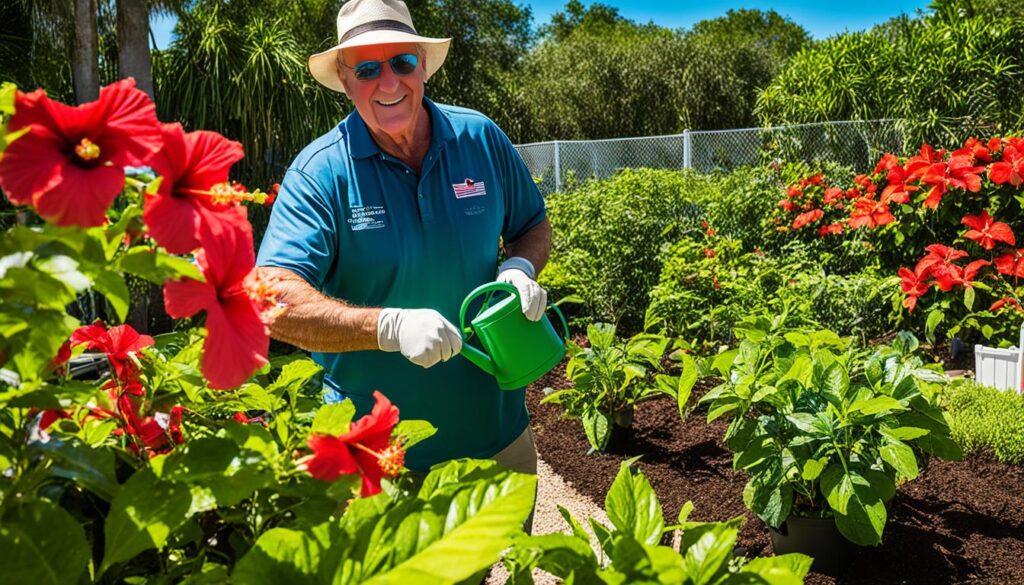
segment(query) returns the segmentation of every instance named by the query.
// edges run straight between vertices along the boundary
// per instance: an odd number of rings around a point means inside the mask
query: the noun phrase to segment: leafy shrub
[[[682,376],[669,376],[662,364],[671,340],[661,335],[642,333],[623,341],[615,340],[615,326],[599,323],[587,327],[590,347],[581,347],[572,341],[568,341],[569,357],[565,375],[574,383],[571,388],[555,392],[544,398],[543,403],[551,402],[562,405],[568,418],[581,418],[587,438],[594,450],[601,451],[606,447],[614,425],[628,428],[632,422],[632,413],[637,403],[663,393],[676,399],[682,416],[696,377],[696,365],[688,355],[672,353],[672,357],[682,362]]]
[[[806,299],[794,295],[780,296],[779,291],[792,285],[797,274],[813,270],[811,259],[799,249],[793,255],[772,257],[758,250],[744,254],[740,240],[710,237],[703,241],[685,239],[672,246],[666,254],[659,284],[651,290],[651,303],[647,316],[647,325],[664,327],[668,332],[705,345],[731,341],[733,327],[750,313],[786,313],[791,322],[808,321],[810,308]]]
[[[554,235],[551,258],[541,277],[541,282],[556,297],[575,294],[584,300],[584,318],[619,323],[623,330],[639,331],[648,302],[648,292],[657,282],[660,267],[659,252],[662,246],[675,241],[688,231],[698,231],[702,209],[696,202],[697,194],[714,189],[715,179],[694,173],[646,169],[634,170],[626,169],[610,179],[585,183],[574,191],[555,194],[548,198],[548,212]]]
[[[803,271],[795,275],[790,286],[780,288],[777,293],[784,304],[792,307],[806,302],[808,319],[820,328],[834,331],[844,336],[851,335],[866,341],[883,335],[890,330],[890,320],[893,310],[893,298],[900,298],[897,277],[884,274],[877,268],[867,268],[859,272],[847,275],[829,274],[822,270]]]
[[[726,415],[731,420],[724,440],[735,453],[734,469],[747,471],[751,477],[744,491],[744,503],[767,524],[778,529],[789,516],[833,517],[840,532],[850,541],[864,546],[880,544],[887,519],[886,503],[894,496],[897,484],[915,479],[919,473],[918,452],[950,459],[962,458],[962,451],[949,435],[948,417],[939,404],[946,377],[939,366],[927,366],[914,353],[919,343],[910,333],[901,333],[892,347],[882,346],[866,356],[849,351],[850,342],[829,331],[788,331],[778,323],[761,318],[747,320],[736,330],[743,343],[716,358],[715,366],[726,381],[701,399],[708,404],[708,423]]]
[[[931,142],[945,146],[960,142],[984,127],[994,125],[1001,134],[1024,127],[1024,23],[1019,19],[996,19],[980,16],[971,18],[900,18],[871,32],[839,34],[795,55],[786,68],[761,93],[755,110],[765,125],[772,125],[855,119],[908,119],[907,145]]]
[[[666,526],[661,506],[649,482],[644,475],[630,471],[631,461],[624,461],[606,497],[605,508],[611,527],[590,517],[589,524],[600,547],[597,555],[591,545],[591,538],[581,523],[564,508],[559,509],[573,533],[520,537],[503,559],[514,583],[532,583],[531,572],[536,568],[552,574],[568,583],[660,583],[675,585],[739,584],[750,583],[802,583],[811,565],[810,557],[796,553],[749,560],[734,556],[737,536],[745,520],[741,515],[725,522],[688,522],[694,504],[688,501],[679,513],[678,524]],[[666,533],[678,529],[682,531],[679,549],[658,544]]]
[[[952,385],[948,393],[952,436],[961,445],[965,452],[972,452],[989,449],[1000,462],[1024,465],[1024,395],[1005,390],[1000,390],[971,381]]]

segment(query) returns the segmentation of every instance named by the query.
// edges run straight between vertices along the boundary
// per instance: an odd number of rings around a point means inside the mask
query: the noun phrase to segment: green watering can
[[[465,299],[460,310],[460,328],[464,337],[462,355],[486,372],[496,377],[499,387],[505,390],[519,389],[540,378],[560,362],[565,353],[565,341],[568,337],[568,328],[564,317],[556,305],[548,305],[558,314],[566,334],[560,337],[545,314],[536,322],[528,320],[521,310],[521,303],[517,289],[509,283],[491,282],[475,288]],[[466,326],[466,314],[472,301],[484,294],[488,295],[476,317],[471,320],[471,328]],[[491,297],[496,292],[507,292],[511,295],[490,306]],[[483,352],[468,344],[468,339],[475,333],[479,337]]]

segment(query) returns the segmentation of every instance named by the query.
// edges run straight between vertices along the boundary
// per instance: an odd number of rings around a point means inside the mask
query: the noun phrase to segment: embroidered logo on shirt
[[[354,206],[350,208],[351,210],[351,217],[347,221],[352,231],[357,231],[377,229],[386,227],[385,221],[386,209],[382,206]]]
[[[474,181],[468,178],[463,182],[452,185],[455,196],[458,199],[482,196],[486,195],[485,184],[483,181]]]

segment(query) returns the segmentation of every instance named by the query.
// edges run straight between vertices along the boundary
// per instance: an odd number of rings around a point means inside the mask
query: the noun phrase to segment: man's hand
[[[547,292],[523,269],[519,267],[512,267],[512,262],[506,262],[496,278],[497,282],[505,282],[515,286],[519,294],[523,314],[531,321],[538,321],[542,316],[547,305]],[[526,268],[532,270],[532,266]]]
[[[412,362],[425,368],[429,368],[440,361],[446,361],[462,350],[462,338],[458,329],[438,312],[432,309],[407,309],[385,308],[379,312],[377,333],[379,349],[389,352],[399,351]]]

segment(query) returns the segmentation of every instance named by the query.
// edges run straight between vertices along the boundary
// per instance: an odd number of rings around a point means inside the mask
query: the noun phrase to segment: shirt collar
[[[373,139],[365,123],[357,111],[353,110],[343,122],[348,139],[348,148],[352,158],[367,158],[380,153],[380,148]],[[432,133],[430,150],[442,148],[445,143],[455,138],[455,132],[447,115],[442,111],[429,99],[424,97],[423,102],[430,115]]]

